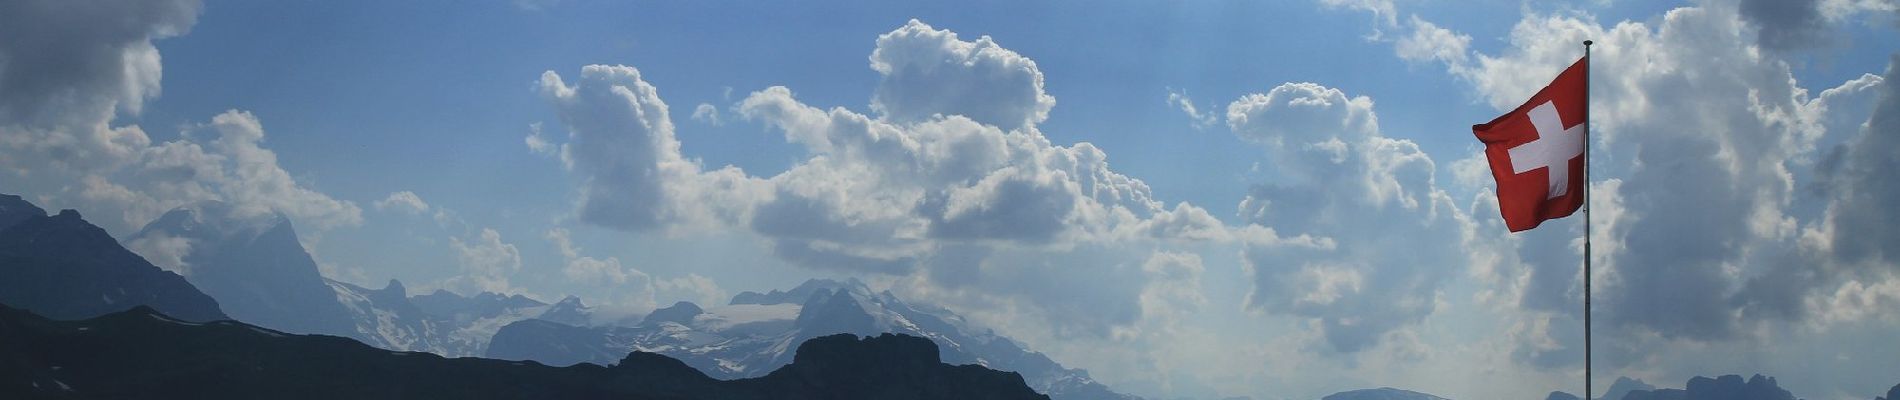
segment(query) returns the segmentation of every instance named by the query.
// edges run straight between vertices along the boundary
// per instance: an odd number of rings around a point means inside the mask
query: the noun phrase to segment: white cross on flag
[[[1587,106],[1587,59],[1581,59],[1564,71],[1548,86],[1538,92],[1524,104],[1488,123],[1473,126],[1473,131],[1486,147],[1485,152],[1495,179],[1500,210],[1508,228],[1514,232],[1532,229],[1546,220],[1566,217],[1578,210],[1584,201]]]

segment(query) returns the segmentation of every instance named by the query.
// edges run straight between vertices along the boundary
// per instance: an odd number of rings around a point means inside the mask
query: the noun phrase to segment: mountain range
[[[65,210],[49,217],[44,210],[17,196],[0,194],[0,303],[28,308],[55,318],[87,318],[142,305],[148,305],[187,320],[202,321],[228,319],[219,303],[175,273],[163,270],[119,245],[106,231],[86,221],[76,210]]]
[[[1779,386],[1775,378],[1757,374],[1745,380],[1739,375],[1724,375],[1713,378],[1697,376],[1688,380],[1683,389],[1657,388],[1641,381],[1624,377],[1617,380],[1600,400],[1799,400],[1792,392]],[[1900,400],[1900,384],[1896,384],[1882,396],[1875,396],[1873,400]],[[1563,392],[1552,392],[1548,400],[1574,400],[1580,397]]]
[[[538,361],[554,365],[609,361],[634,350],[667,355],[718,379],[757,377],[793,361],[792,348],[812,338],[841,333],[870,336],[888,332],[927,338],[935,343],[944,361],[953,364],[969,364],[1021,373],[1032,387],[1057,399],[1126,399],[1134,397],[1116,393],[1094,380],[1083,370],[1064,367],[1052,360],[988,329],[979,329],[948,310],[905,302],[888,291],[874,292],[861,282],[812,279],[788,291],[742,292],[724,306],[704,307],[685,301],[654,311],[633,326],[583,326],[540,319],[518,321],[502,328],[495,335],[485,355],[490,358]]]
[[[551,304],[519,295],[480,293],[468,296],[442,290],[411,297],[403,283],[392,279],[379,290],[323,277],[289,221],[280,213],[241,210],[224,203],[207,200],[173,209],[124,239],[123,243],[156,242],[184,244],[177,260],[182,276],[153,266],[71,211],[62,214],[91,233],[81,247],[17,246],[51,255],[119,254],[109,270],[141,271],[159,278],[120,280],[173,287],[195,295],[209,305],[211,313],[173,306],[157,299],[114,303],[67,298],[97,295],[62,289],[63,297],[31,301],[8,299],[3,303],[44,313],[79,304],[93,304],[83,312],[57,314],[60,319],[90,318],[145,303],[184,320],[200,322],[232,318],[279,332],[347,337],[385,350],[426,352],[448,357],[486,356],[569,365],[585,362],[608,365],[637,350],[670,355],[717,379],[757,378],[794,362],[796,347],[810,339],[842,332],[868,336],[891,332],[923,337],[943,348],[937,356],[949,363],[1021,371],[1035,389],[1056,394],[1056,398],[1129,399],[1090,379],[1086,371],[1067,368],[989,330],[978,330],[948,310],[903,302],[889,292],[874,293],[859,281],[812,280],[788,291],[742,292],[729,304],[705,309],[688,301],[629,318],[602,321],[579,297],[570,296]],[[0,224],[30,226],[44,211],[17,197],[0,198]],[[5,264],[64,271],[40,260]],[[3,282],[28,283],[41,279],[26,275]],[[234,307],[221,312],[214,298]],[[3,293],[16,297],[28,291],[10,290]],[[76,282],[50,287],[82,287]]]
[[[740,399],[1048,399],[1027,387],[1020,375],[976,366],[943,364],[928,339],[888,334],[860,339],[850,335],[823,336],[800,344],[793,363],[756,379],[719,380],[711,378],[672,358],[635,351],[609,366],[586,364],[555,368],[537,363],[468,358],[445,358],[429,353],[387,351],[334,336],[289,334],[235,321],[193,322],[175,319],[146,306],[80,321],[54,321],[23,310],[0,305],[0,398],[527,398]]]

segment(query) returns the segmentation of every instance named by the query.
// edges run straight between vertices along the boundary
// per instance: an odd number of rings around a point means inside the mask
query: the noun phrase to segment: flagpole
[[[1585,54],[1585,82],[1586,92],[1584,108],[1585,114],[1585,140],[1583,152],[1584,170],[1584,184],[1583,193],[1584,201],[1585,241],[1583,250],[1584,266],[1583,272],[1584,295],[1585,362],[1585,396],[1583,400],[1594,400],[1592,387],[1591,338],[1591,225],[1590,187],[1589,172],[1590,161],[1589,154],[1590,145],[1589,96],[1589,73],[1591,40],[1584,40]]]

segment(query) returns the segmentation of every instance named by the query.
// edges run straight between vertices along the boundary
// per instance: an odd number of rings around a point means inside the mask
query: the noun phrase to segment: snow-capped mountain
[[[288,332],[356,336],[357,331],[350,312],[336,300],[337,293],[325,283],[314,261],[302,247],[289,219],[281,213],[240,210],[220,201],[203,201],[172,209],[124,241],[134,248],[142,241],[186,243],[189,249],[181,256],[183,276],[192,284],[218,301],[228,315],[238,320]]]
[[[279,213],[247,212],[213,200],[176,208],[145,226],[142,230],[125,240],[127,244],[141,241],[182,242],[188,248],[181,258],[186,279],[222,304],[233,319],[294,333],[315,333],[350,337],[379,348],[403,351],[423,351],[451,357],[485,354],[487,343],[501,327],[513,322],[544,315],[555,307],[519,295],[509,296],[487,293],[466,297],[444,291],[410,298],[400,282],[392,280],[380,291],[325,278],[302,246],[288,218]],[[564,308],[549,318],[586,317],[588,309],[574,298],[572,307]]]
[[[1113,392],[1090,378],[1085,370],[1067,368],[989,330],[977,328],[946,309],[908,304],[887,291],[874,293],[859,281],[810,280],[789,291],[765,293],[745,292],[735,296],[730,304],[703,308],[687,301],[656,310],[636,326],[581,327],[545,321],[521,321],[502,328],[492,340],[487,356],[493,358],[539,361],[557,366],[584,362],[611,364],[633,350],[665,354],[719,379],[754,378],[792,362],[795,349],[807,339],[841,333],[869,336],[884,333],[900,333],[926,338],[937,344],[942,360],[950,364],[971,364],[1020,373],[1031,387],[1060,399],[1119,399],[1132,397]]]

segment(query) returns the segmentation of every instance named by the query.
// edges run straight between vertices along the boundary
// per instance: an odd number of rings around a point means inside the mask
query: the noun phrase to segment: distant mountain
[[[190,243],[190,251],[181,258],[190,267],[186,279],[220,302],[230,316],[246,322],[290,332],[354,336],[357,332],[353,317],[338,300],[338,293],[326,284],[315,263],[300,243],[289,219],[280,213],[268,212],[251,215],[222,202],[204,201],[172,209],[125,240],[129,243],[144,239],[184,239]]]
[[[425,313],[450,319],[457,325],[469,324],[476,320],[493,318],[511,314],[518,314],[525,310],[533,310],[537,314],[544,310],[548,304],[518,294],[510,296],[489,292],[480,293],[474,296],[465,297],[446,290],[438,289],[434,292],[426,295],[410,296],[409,301]]]
[[[592,307],[587,306],[578,296],[569,295],[549,307],[535,318],[537,319],[577,326],[592,326]]]
[[[1428,394],[1392,388],[1384,387],[1385,388],[1355,390],[1337,393],[1323,397],[1322,400],[1448,400],[1444,398]]]
[[[1656,389],[1656,387],[1640,380],[1624,377],[1619,377],[1599,399],[1610,400],[1621,400],[1629,393],[1635,391],[1647,391]]]
[[[17,196],[0,194],[0,303],[59,318],[88,318],[146,305],[173,313],[186,320],[205,321],[228,319],[217,302],[176,274],[159,268],[124,248],[102,229],[86,221],[75,210],[65,210],[54,216],[46,216],[45,211]]]
[[[380,350],[340,337],[288,334],[234,321],[195,323],[174,319],[145,306],[84,321],[52,321],[19,309],[0,306],[0,398],[427,398],[856,399],[1048,399],[1027,387],[1020,375],[980,367],[943,365],[930,341],[910,336],[888,335],[861,339],[847,335],[816,338],[800,346],[794,362],[762,377],[727,381],[715,380],[669,357],[648,353],[633,352],[609,367],[587,364],[559,368],[530,363],[468,358],[446,359],[431,354]]]
[[[1738,375],[1724,375],[1717,378],[1695,377],[1688,381],[1685,389],[1661,389],[1631,391],[1620,400],[1712,400],[1716,399],[1731,400],[1796,400],[1791,392],[1779,387],[1775,379],[1757,374],[1745,381]]]
[[[409,297],[407,301],[433,322],[435,328],[429,333],[437,336],[434,341],[450,344],[440,349],[400,347],[377,345],[384,348],[395,350],[429,351],[447,357],[479,356],[486,354],[488,345],[492,337],[505,325],[541,315],[550,309],[550,305],[521,295],[505,295],[489,292],[485,292],[466,297],[439,289],[431,294]],[[373,308],[392,308],[397,306],[377,305]],[[395,322],[396,325],[416,325],[408,322]]]
[[[1780,387],[1774,378],[1757,374],[1745,380],[1738,375],[1725,375],[1715,378],[1698,376],[1690,379],[1684,389],[1656,388],[1639,380],[1620,377],[1601,400],[1794,400],[1799,399],[1789,391]],[[1888,391],[1885,397],[1876,396],[1874,400],[1900,400],[1900,384]],[[1561,392],[1554,392],[1551,398],[1556,399],[1560,395],[1575,400],[1576,396]]]
[[[859,281],[810,280],[788,291],[744,292],[735,296],[729,305],[704,307],[685,301],[650,313],[642,322],[628,326],[582,326],[544,321],[520,321],[500,329],[490,343],[488,358],[534,360],[559,366],[582,362],[604,363],[631,349],[668,355],[717,379],[756,377],[793,362],[795,348],[813,338],[841,333],[868,336],[890,332],[926,338],[935,343],[944,363],[976,365],[1021,373],[1031,387],[1060,399],[1131,399],[1091,379],[1085,370],[1065,368],[1044,355],[1026,350],[1015,342],[985,329],[976,329],[959,316],[944,309],[906,303],[888,292],[874,293]]]

